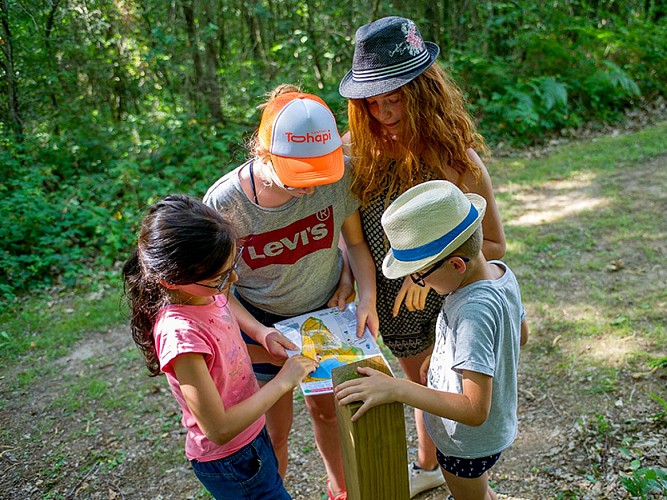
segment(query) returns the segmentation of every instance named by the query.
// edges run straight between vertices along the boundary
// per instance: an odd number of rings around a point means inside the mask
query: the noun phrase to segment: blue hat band
[[[478,218],[478,210],[471,204],[469,213],[461,223],[447,233],[435,240],[415,248],[400,250],[392,248],[393,254],[396,260],[403,262],[412,262],[421,260],[436,255],[455,240],[458,236]]]

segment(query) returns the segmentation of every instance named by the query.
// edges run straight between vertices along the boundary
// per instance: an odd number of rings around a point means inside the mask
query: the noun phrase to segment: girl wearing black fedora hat
[[[360,200],[362,225],[376,265],[377,309],[383,341],[398,359],[409,380],[420,381],[419,367],[433,349],[435,321],[443,300],[427,287],[416,286],[410,279],[387,279],[380,269],[388,247],[380,222],[382,214],[392,201],[413,186],[434,179],[450,180],[465,192],[478,194],[486,200],[487,207],[483,222],[483,252],[487,259],[501,259],[505,252],[505,237],[489,174],[477,151],[487,153],[487,147],[466,109],[462,93],[447,73],[435,62],[440,50],[437,44],[423,40],[415,23],[409,19],[393,16],[380,19],[359,28],[356,35],[352,69],[343,77],[339,88],[340,94],[348,99],[349,132],[343,137],[347,154],[352,157],[353,173],[352,191]],[[419,443],[417,461],[411,465],[411,496],[442,484],[444,479],[439,471],[434,446],[424,428],[421,410],[415,410]]]

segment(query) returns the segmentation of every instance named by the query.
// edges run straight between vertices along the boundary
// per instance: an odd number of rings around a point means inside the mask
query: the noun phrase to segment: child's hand
[[[355,299],[355,291],[353,282],[343,282],[342,279],[339,283],[337,288],[332,296],[327,303],[327,307],[337,307],[341,311],[345,310],[347,304]]]
[[[396,297],[392,310],[392,314],[395,318],[399,313],[400,305],[404,302],[408,311],[423,310],[426,303],[426,298],[430,289],[428,285],[421,287],[412,282],[411,276],[406,276],[400,289]]]
[[[276,377],[280,379],[289,386],[290,389],[299,384],[307,374],[313,371],[318,367],[318,363],[312,359],[299,355],[291,357],[287,360]]]
[[[272,358],[274,358],[281,364],[288,356],[284,349],[294,350],[298,350],[298,346],[292,342],[278,331],[275,329],[269,329],[269,333],[264,338],[265,349],[268,351]]]
[[[370,305],[360,301],[357,307],[356,315],[357,319],[357,329],[356,334],[357,338],[362,338],[365,329],[367,326],[374,339],[377,339],[379,331],[379,321],[377,311],[374,305]]]
[[[424,360],[421,364],[419,374],[420,372],[420,380],[422,384],[423,385],[427,385],[429,366],[430,368],[431,355],[429,354]]]
[[[358,401],[363,401],[362,405],[351,418],[352,421],[356,421],[372,407],[396,401],[393,395],[396,381],[397,380],[381,372],[368,367],[361,367],[356,370],[365,377],[347,381],[341,384],[336,388],[335,395],[338,402],[341,406]]]

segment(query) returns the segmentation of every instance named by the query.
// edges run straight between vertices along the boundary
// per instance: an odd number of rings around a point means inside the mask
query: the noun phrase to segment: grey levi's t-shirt
[[[341,227],[345,219],[359,207],[350,190],[350,170],[346,160],[345,175],[336,183],[316,187],[314,194],[295,197],[283,206],[275,208],[260,207],[248,199],[241,186],[238,173],[247,163],[220,178],[206,193],[203,202],[216,209],[233,225],[243,242],[244,250],[238,266],[239,280],[234,284],[238,292],[245,300],[262,310],[284,316],[293,316],[309,311],[326,303],[336,289],[342,264],[342,257],[338,245]]]
[[[470,426],[424,412],[424,418],[427,429],[436,446],[444,455],[463,458],[478,458],[493,455],[505,449],[514,441],[518,431],[517,410],[517,374],[520,346],[520,330],[525,314],[517,281],[511,270],[502,261],[490,261],[490,264],[501,266],[506,271],[499,279],[477,281],[455,291],[446,297],[439,315],[436,330],[436,343],[431,359],[428,377],[428,386],[437,390],[462,394],[462,370],[478,372],[492,377],[492,400],[489,416],[481,426]]]

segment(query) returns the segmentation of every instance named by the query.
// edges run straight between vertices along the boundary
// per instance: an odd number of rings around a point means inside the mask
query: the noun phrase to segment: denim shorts
[[[191,464],[196,476],[214,498],[218,500],[223,499],[235,500],[239,499],[258,500],[269,499],[288,500],[292,498],[285,489],[278,471],[278,463],[271,444],[266,428],[264,428],[253,441],[228,457],[206,462],[191,460]]]
[[[472,479],[480,477],[496,463],[500,457],[501,453],[486,457],[476,458],[473,459],[448,456],[443,455],[439,450],[436,451],[437,459],[441,467],[448,472],[458,477]]]

